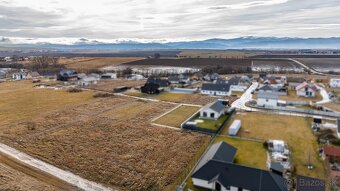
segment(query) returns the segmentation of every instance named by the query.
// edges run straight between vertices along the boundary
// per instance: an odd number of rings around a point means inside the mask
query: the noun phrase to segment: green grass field
[[[228,129],[234,119],[240,119],[242,123],[238,136],[249,138],[261,139],[265,140],[272,139],[276,139],[283,140],[288,143],[288,145],[292,154],[292,159],[296,174],[318,178],[325,179],[325,170],[322,159],[318,155],[318,146],[317,141],[310,128],[311,122],[310,118],[297,117],[293,116],[275,115],[259,113],[240,113],[233,116],[221,133],[225,135],[228,133]],[[308,170],[306,166],[308,159],[309,153],[311,153],[311,157],[314,168],[313,170]]]

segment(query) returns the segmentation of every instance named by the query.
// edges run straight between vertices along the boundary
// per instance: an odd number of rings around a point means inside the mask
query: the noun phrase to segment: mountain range
[[[110,42],[105,42],[97,40],[91,40],[83,38],[78,39],[70,44],[44,42],[32,43],[24,42],[16,43],[9,38],[4,37],[0,38],[0,47],[9,47],[16,48],[20,47],[25,48],[35,48],[50,49],[62,51],[73,50],[136,50],[169,49],[340,49],[340,37],[322,38],[292,38],[284,37],[286,38],[270,37],[251,37],[245,37],[229,39],[223,39],[217,38],[204,40],[171,42],[141,42],[134,40],[129,40]]]

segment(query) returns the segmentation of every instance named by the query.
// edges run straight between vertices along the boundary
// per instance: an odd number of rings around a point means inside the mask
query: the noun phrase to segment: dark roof
[[[227,162],[220,161],[214,160],[210,160],[192,175],[192,178],[195,178],[208,181],[209,182],[217,181],[225,187],[231,186],[245,189],[249,190],[266,191],[287,191],[287,189],[284,178],[281,176],[271,172],[263,170],[239,165]]]
[[[151,83],[160,85],[162,87],[168,86],[169,85],[169,81],[165,79],[157,78],[153,77],[149,77],[147,81],[147,83]]]
[[[228,84],[233,85],[238,85],[240,83],[241,77],[233,77],[228,80]]]
[[[220,112],[224,110],[225,108],[225,106],[219,101],[217,101],[213,103],[208,107],[211,109],[217,112]]]
[[[265,92],[259,92],[257,96],[257,98],[268,99],[273,99],[277,100],[278,99],[278,95],[276,94]]]
[[[203,90],[212,91],[218,91],[229,92],[230,86],[229,84],[215,84],[209,83],[205,83],[203,84],[201,89]]]
[[[180,80],[178,76],[170,76],[169,78],[168,76],[168,81],[171,81],[169,82],[174,81],[179,81]]]
[[[282,164],[281,166],[281,163],[277,162],[271,162],[270,166],[270,170],[271,169],[275,171],[283,173],[284,172],[284,168]]]
[[[199,169],[204,165],[210,160],[214,159],[215,160],[232,163],[234,160],[237,150],[238,149],[229,144],[222,141],[212,145],[206,153],[202,158],[196,167],[195,170]]]
[[[77,72],[75,70],[65,69],[66,70],[61,70],[59,74],[64,77],[77,77]]]
[[[265,85],[260,88],[259,89],[259,90],[268,91],[274,91],[274,88],[272,86],[268,85]]]

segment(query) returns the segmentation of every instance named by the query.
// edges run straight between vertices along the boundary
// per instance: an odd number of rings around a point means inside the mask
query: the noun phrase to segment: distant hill
[[[340,49],[340,37],[324,38],[288,38],[266,37],[241,37],[243,38],[225,39],[212,39],[197,41],[168,42],[164,43],[153,42],[147,43],[132,41],[124,41],[112,43],[105,43],[95,40],[89,40],[82,38],[77,42],[68,45],[62,44],[52,44],[47,42],[36,44],[19,44],[11,43],[11,38],[3,38],[0,41],[0,47],[9,47],[36,48],[60,50],[136,50],[169,49]]]

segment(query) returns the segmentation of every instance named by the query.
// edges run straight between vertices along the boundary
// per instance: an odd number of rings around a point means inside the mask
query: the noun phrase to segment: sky
[[[248,36],[274,37],[338,37],[340,29],[340,0],[216,0],[184,0],[180,1],[168,0],[0,0],[0,42],[12,41],[21,42],[41,42],[45,41],[66,43],[88,39],[110,42],[121,40],[155,41],[159,42],[199,40],[213,38],[232,38]]]

